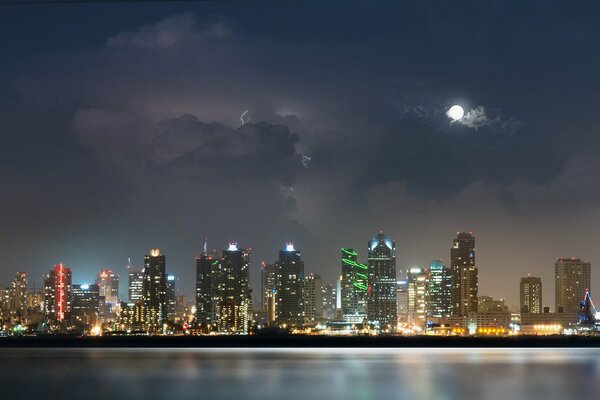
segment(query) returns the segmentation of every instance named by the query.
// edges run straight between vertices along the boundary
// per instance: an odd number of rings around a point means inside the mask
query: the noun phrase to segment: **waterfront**
[[[32,349],[0,348],[0,385],[11,398],[109,399],[126,398],[161,399],[358,399],[516,399],[520,398],[541,399],[595,398],[600,391],[600,349],[510,349],[486,349],[474,348],[452,349],[367,349],[357,348],[335,349],[324,348],[316,349],[157,349],[153,348],[121,349]]]

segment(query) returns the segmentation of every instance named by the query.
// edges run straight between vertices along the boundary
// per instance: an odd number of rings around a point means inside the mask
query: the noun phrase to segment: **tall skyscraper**
[[[322,307],[325,320],[334,320],[336,317],[336,304],[337,294],[335,285],[330,283],[325,286],[323,290],[323,307]]]
[[[98,323],[100,319],[100,304],[99,285],[95,284],[88,285],[86,284],[73,284],[71,291],[71,320],[72,324],[82,329]]]
[[[171,322],[175,322],[176,288],[176,281],[174,275],[167,275],[166,284],[166,320]]]
[[[408,280],[401,280],[397,282],[396,290],[397,296],[397,313],[398,323],[403,324],[408,323],[408,310],[409,306],[408,293]]]
[[[45,311],[48,318],[53,321],[62,322],[70,317],[71,305],[71,294],[72,278],[71,269],[66,267],[62,263],[57,265],[45,276],[44,283],[44,295]]]
[[[198,324],[206,328],[214,322],[215,317],[214,298],[216,289],[215,280],[217,277],[216,273],[218,272],[220,263],[220,258],[216,256],[212,256],[204,252],[196,258],[196,320]]]
[[[367,317],[367,302],[368,280],[368,269],[367,265],[359,263],[357,259],[357,252],[350,248],[341,248],[342,271],[341,294],[341,306],[343,319],[347,322],[358,323],[362,323]]]
[[[450,269],[443,265],[442,260],[431,260],[429,271],[429,277],[426,296],[427,310],[427,317],[439,318],[450,317],[452,306],[451,294],[452,282],[452,275]]]
[[[114,273],[108,269],[101,269],[97,276],[96,280],[99,290],[99,295],[105,298],[105,303],[116,309],[116,307],[119,303],[119,275]]]
[[[580,304],[583,300],[587,289],[591,290],[591,263],[577,258],[558,258],[555,263],[555,302],[556,312],[561,313],[568,313],[579,312],[580,308]]]
[[[262,307],[263,311],[267,311],[269,299],[272,298],[273,291],[276,290],[276,276],[277,278],[276,264],[263,261],[261,264],[261,297]]]
[[[141,302],[143,301],[144,287],[144,272],[137,270],[130,266],[128,268],[128,294],[129,302],[134,303]]]
[[[470,233],[463,232],[457,234],[457,238],[453,240],[453,245],[451,249],[451,262],[452,284],[451,301],[452,299],[452,315],[464,317],[468,316],[468,312],[477,312],[478,308],[478,270],[475,263],[475,237]]]
[[[310,273],[305,276],[304,292],[305,322],[308,324],[314,324],[320,321],[323,317],[322,300],[323,302],[323,288],[321,275],[317,275]]]
[[[144,321],[149,331],[154,332],[161,330],[166,318],[166,272],[165,274],[166,260],[165,255],[161,254],[159,249],[151,249],[150,254],[144,256],[144,273],[143,292],[144,314]]]
[[[28,291],[27,286],[27,274],[24,272],[17,272],[10,288],[10,310],[11,316],[22,323],[24,323],[27,317],[27,295]]]
[[[277,276],[276,279],[276,298],[277,302],[276,307],[277,322],[280,326],[285,325],[288,327],[296,326],[302,326],[304,323],[305,312],[304,307],[304,263],[301,258],[301,252],[295,249],[293,243],[287,243],[285,249],[279,252],[279,259],[276,265]]]
[[[379,324],[380,329],[386,329],[395,330],[397,322],[396,263],[396,254],[395,243],[386,235],[381,232],[368,242],[368,260],[369,284],[367,296],[367,307],[368,321],[372,323]]]
[[[426,297],[429,276],[427,270],[420,266],[419,266],[409,268],[407,276],[408,302],[408,322],[424,329],[426,325],[427,308]]]
[[[251,294],[249,286],[249,251],[245,249],[239,249],[236,243],[230,243],[228,249],[223,251],[223,256],[212,275],[215,294],[216,327],[219,332],[241,333],[247,333],[250,321],[250,309],[251,305],[250,298]]]
[[[522,313],[541,314],[543,305],[542,300],[542,285],[541,278],[528,276],[521,278],[520,285],[520,312]]]

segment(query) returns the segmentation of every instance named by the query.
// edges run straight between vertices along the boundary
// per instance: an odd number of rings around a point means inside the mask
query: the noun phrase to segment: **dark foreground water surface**
[[[0,349],[0,398],[112,400],[122,398],[151,399],[285,399],[342,399],[346,400],[395,399],[600,399],[600,349],[230,349]]]

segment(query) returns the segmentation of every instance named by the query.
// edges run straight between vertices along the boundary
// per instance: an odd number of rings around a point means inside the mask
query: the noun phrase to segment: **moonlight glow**
[[[447,116],[453,120],[456,121],[460,120],[464,116],[464,112],[463,108],[459,105],[453,105],[447,112]]]

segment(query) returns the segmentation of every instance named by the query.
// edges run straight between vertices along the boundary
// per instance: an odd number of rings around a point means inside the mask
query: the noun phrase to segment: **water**
[[[0,386],[3,398],[112,400],[122,398],[147,399],[282,399],[286,400],[327,399],[361,400],[378,399],[591,399],[600,398],[600,349],[208,349],[0,349]]]

